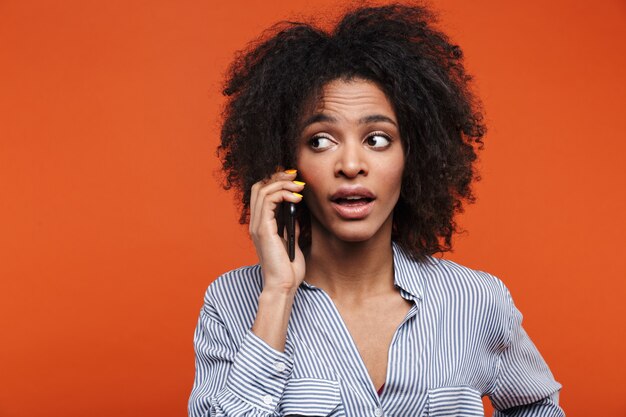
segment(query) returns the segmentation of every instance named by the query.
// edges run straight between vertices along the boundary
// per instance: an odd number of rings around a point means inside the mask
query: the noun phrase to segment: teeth
[[[349,196],[344,198],[347,200],[358,200],[362,198],[363,197],[357,196]]]

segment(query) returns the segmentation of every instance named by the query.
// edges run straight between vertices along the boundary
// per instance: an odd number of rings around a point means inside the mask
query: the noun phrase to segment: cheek
[[[386,164],[383,172],[381,172],[385,181],[385,185],[388,190],[392,193],[399,193],[401,188],[403,175],[404,171],[404,157],[398,157]]]
[[[403,176],[404,170],[404,166],[402,163],[395,171],[393,174],[395,181],[398,190],[401,189]]]
[[[328,173],[329,165],[329,160],[321,155],[307,150],[301,151],[297,155],[297,160],[296,158],[299,179],[307,183],[307,188],[310,184],[314,189],[316,185],[320,185],[326,182],[323,177]]]
[[[311,157],[311,153],[300,144],[296,152],[295,159],[296,157],[296,167],[298,170],[298,177],[304,179],[311,171],[313,163],[313,159]]]
[[[320,185],[324,183],[323,179],[321,177],[321,168],[318,163],[315,163],[315,159],[308,157],[309,156],[300,154],[297,159],[298,179],[306,183],[303,193],[309,207],[314,206],[320,192]]]
[[[310,174],[315,171],[311,165],[311,160],[305,156],[299,154],[297,158],[297,165],[296,167],[298,171],[297,179],[302,181],[306,183],[305,190],[311,185],[311,181],[314,180],[314,176]]]

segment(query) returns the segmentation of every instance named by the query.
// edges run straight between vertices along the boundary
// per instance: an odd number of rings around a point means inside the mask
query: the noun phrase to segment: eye
[[[375,132],[366,137],[366,142],[369,147],[374,148],[380,149],[388,147],[391,143],[391,138],[387,135],[381,132]]]
[[[324,150],[329,148],[333,145],[333,141],[330,138],[322,136],[315,136],[309,140],[309,146],[315,150]]]

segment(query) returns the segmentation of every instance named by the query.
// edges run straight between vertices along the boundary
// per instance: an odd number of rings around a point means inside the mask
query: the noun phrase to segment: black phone
[[[287,229],[287,250],[290,261],[295,260],[295,234],[296,212],[295,203],[285,202],[286,203],[281,203],[277,217],[278,227],[278,232],[281,237],[283,237],[285,228]]]

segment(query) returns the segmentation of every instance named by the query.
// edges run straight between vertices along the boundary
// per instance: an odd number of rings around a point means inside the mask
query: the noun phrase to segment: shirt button
[[[381,408],[376,408],[374,412],[375,417],[381,417],[383,414],[383,412]]]
[[[269,405],[272,403],[272,397],[270,395],[266,395],[262,397],[264,404]]]
[[[275,362],[273,365],[274,369],[278,372],[282,372],[285,371],[286,367],[284,363],[279,362]]]

